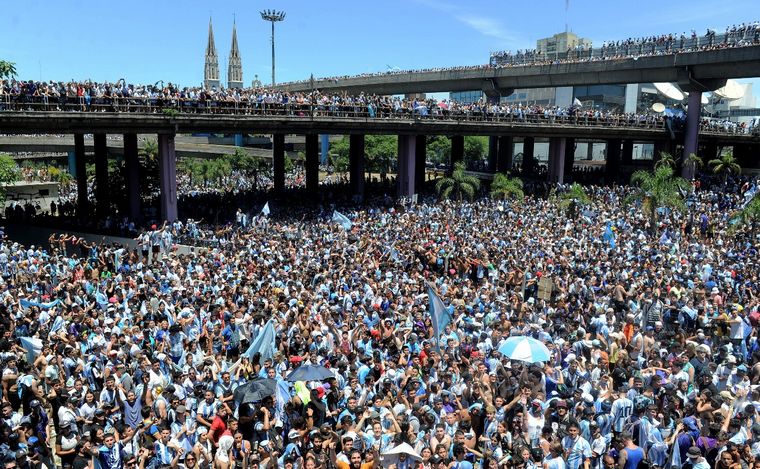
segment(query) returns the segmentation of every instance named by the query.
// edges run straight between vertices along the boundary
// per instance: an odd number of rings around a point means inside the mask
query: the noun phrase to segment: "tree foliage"
[[[740,174],[742,169],[738,163],[732,152],[729,151],[722,154],[719,158],[711,160],[707,163],[712,167],[712,172],[723,179],[724,184],[730,174]]]
[[[20,179],[20,172],[19,167],[15,160],[9,154],[0,154],[0,204],[4,205],[6,197],[7,191],[5,186],[14,183]]]
[[[650,220],[650,228],[655,232],[657,221],[657,209],[662,207],[682,212],[685,208],[684,196],[690,189],[690,183],[682,178],[674,175],[674,168],[668,165],[662,165],[651,171],[636,171],[631,178],[631,183],[636,187],[636,191],[626,199],[627,202],[634,201],[640,201],[644,212]]]
[[[17,72],[15,67],[15,63],[10,62],[2,60],[0,60],[0,79],[16,77]]]
[[[480,186],[480,180],[476,177],[466,174],[465,170],[465,166],[463,162],[456,162],[451,176],[440,178],[436,183],[435,188],[440,197],[445,198],[455,198],[460,201],[464,198],[472,200]]]
[[[524,197],[523,182],[521,179],[509,176],[509,174],[495,173],[491,188],[491,196],[495,198],[505,199],[512,198],[520,199]]]

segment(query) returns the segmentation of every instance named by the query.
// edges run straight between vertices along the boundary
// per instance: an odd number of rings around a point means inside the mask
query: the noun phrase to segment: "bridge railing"
[[[663,38],[653,41],[639,41],[619,44],[615,43],[596,48],[592,47],[544,54],[533,51],[517,54],[495,53],[491,55],[490,65],[495,67],[508,66],[519,66],[557,62],[578,62],[642,56],[665,55],[714,49],[718,48],[741,47],[760,43],[760,30],[748,27],[742,32],[714,33],[698,36]]]
[[[336,119],[389,120],[474,122],[545,126],[571,126],[611,128],[620,127],[644,129],[665,129],[668,121],[658,115],[598,115],[581,112],[570,115],[554,115],[549,112],[532,112],[523,110],[484,108],[446,109],[435,106],[431,108],[423,107],[414,109],[407,107],[395,107],[391,105],[337,104],[314,105],[298,103],[283,103],[216,101],[212,100],[204,101],[183,99],[123,98],[118,97],[85,99],[81,98],[57,98],[37,96],[3,95],[0,100],[0,112],[15,112],[120,113],[186,115],[230,115],[272,118],[317,119],[332,118]],[[703,132],[738,134],[748,134],[750,129],[724,123],[706,122],[700,127]]]

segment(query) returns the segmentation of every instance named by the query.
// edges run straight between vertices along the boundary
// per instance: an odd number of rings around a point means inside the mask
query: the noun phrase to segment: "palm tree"
[[[655,169],[664,166],[669,166],[672,168],[676,168],[676,162],[674,158],[670,153],[666,152],[661,152],[659,160],[655,162],[654,167]]]
[[[491,196],[495,198],[507,199],[508,198],[517,198],[519,199],[524,197],[523,182],[520,178],[513,178],[509,176],[509,173],[505,174],[501,173],[496,173],[491,186]]]
[[[729,221],[731,231],[735,231],[737,227],[742,226],[750,227],[755,223],[760,221],[760,194],[755,194],[755,196],[740,210],[731,216]]]
[[[464,163],[462,161],[455,163],[454,169],[451,176],[442,178],[438,180],[435,187],[440,197],[445,198],[455,196],[460,202],[464,196],[471,200],[480,186],[480,181],[477,177],[466,175]]]
[[[693,180],[696,174],[696,170],[702,167],[703,163],[702,159],[695,154],[693,152],[684,158],[683,163],[684,174],[688,174],[691,180]]]
[[[720,156],[718,159],[713,159],[707,163],[713,168],[713,173],[721,177],[725,186],[729,174],[740,174],[742,169],[733,155],[730,151]]]
[[[0,79],[6,78],[10,78],[15,77],[17,72],[15,67],[15,63],[9,62],[4,60],[0,60]]]
[[[571,218],[575,218],[578,207],[588,205],[591,200],[584,188],[584,187],[577,183],[573,183],[567,190],[561,193],[559,197],[560,199],[559,206],[563,209],[567,209]]]
[[[690,190],[690,183],[682,178],[674,175],[674,168],[668,165],[661,165],[652,172],[644,171],[636,171],[631,178],[631,183],[638,188],[632,195],[627,198],[625,202],[640,201],[644,212],[650,219],[650,228],[652,232],[656,231],[657,217],[657,208],[664,207],[681,212],[685,207],[684,195]]]

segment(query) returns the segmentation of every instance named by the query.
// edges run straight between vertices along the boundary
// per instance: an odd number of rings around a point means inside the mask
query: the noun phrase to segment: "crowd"
[[[689,36],[684,32],[677,34],[672,33],[613,41],[604,41],[601,47],[595,50],[590,43],[580,43],[573,47],[549,56],[536,49],[520,50],[513,54],[510,50],[491,53],[490,66],[498,68],[535,64],[544,64],[607,60],[634,57],[680,53],[760,44],[760,22],[756,21],[727,27],[724,34],[719,35],[713,30],[709,29],[700,37],[694,29]]]
[[[432,202],[411,206],[336,207],[313,209],[273,204],[236,217],[234,224],[207,235],[216,241],[206,248],[176,249],[177,236],[206,229],[193,222],[156,225],[138,236],[136,248],[90,242],[64,234],[50,236],[48,245],[24,246],[7,239],[0,246],[0,355],[2,362],[0,453],[5,469],[243,468],[436,469],[498,468],[588,468],[689,467],[752,468],[760,451],[760,365],[757,230],[731,224],[729,215],[758,191],[753,182],[730,180],[714,190],[702,183],[689,198],[687,215],[660,209],[656,221],[628,199],[631,189],[589,187],[590,204],[567,209],[555,199],[528,197],[518,201]],[[508,359],[499,349],[510,336],[531,336],[547,345],[551,358],[540,362]]]

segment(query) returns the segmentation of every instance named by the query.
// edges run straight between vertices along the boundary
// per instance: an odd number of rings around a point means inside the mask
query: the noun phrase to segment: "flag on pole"
[[[269,202],[266,202],[261,211],[261,213],[268,217],[270,214],[270,209],[268,203]]]
[[[264,359],[272,359],[276,350],[276,345],[275,340],[276,334],[274,326],[274,321],[270,319],[252,342],[244,355],[251,359],[256,353],[260,353],[260,364],[263,365]]]
[[[20,339],[22,347],[27,351],[27,360],[29,363],[33,363],[37,356],[41,355],[43,343],[41,339],[34,337],[21,337]]]
[[[349,218],[344,215],[336,210],[332,214],[332,221],[337,223],[341,225],[345,230],[350,230],[352,227],[352,223]]]
[[[452,319],[450,311],[446,307],[441,299],[432,287],[433,286],[428,285],[429,306],[432,324],[435,336],[436,349],[440,352],[440,336],[442,332]]]

